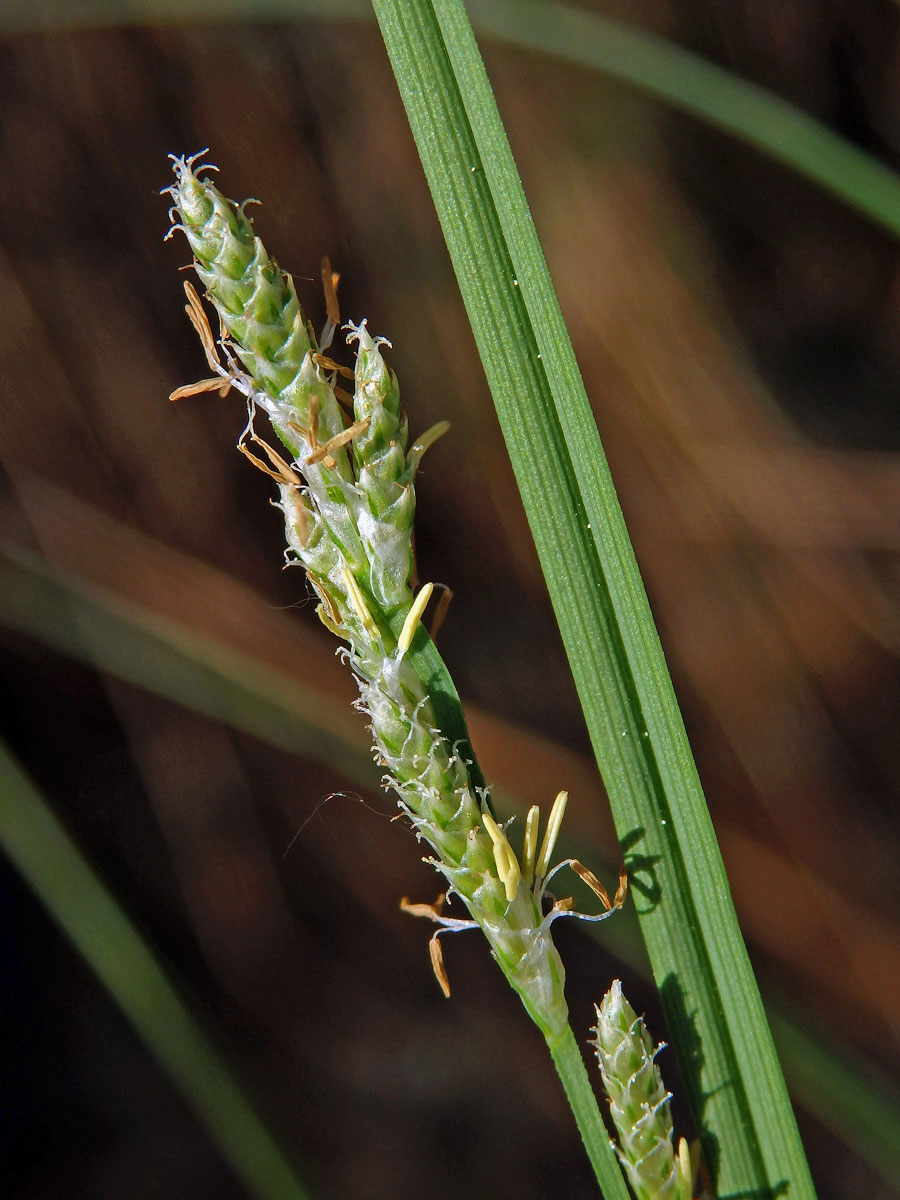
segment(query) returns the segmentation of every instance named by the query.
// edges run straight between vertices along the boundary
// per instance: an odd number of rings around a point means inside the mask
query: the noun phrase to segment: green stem
[[[553,1039],[547,1038],[547,1045],[563,1085],[597,1181],[606,1200],[629,1200],[629,1194],[608,1133],[603,1120],[581,1053],[570,1025],[566,1024],[564,1032]]]

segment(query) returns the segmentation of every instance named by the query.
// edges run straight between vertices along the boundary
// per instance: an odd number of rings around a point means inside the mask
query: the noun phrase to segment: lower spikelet
[[[637,1200],[691,1200],[692,1173],[686,1142],[682,1139],[677,1156],[673,1144],[673,1126],[670,1111],[671,1094],[666,1090],[655,1059],[663,1045],[655,1046],[641,1018],[637,1016],[624,996],[620,980],[615,980],[596,1011],[597,1022],[593,1041],[619,1142],[619,1158]]]

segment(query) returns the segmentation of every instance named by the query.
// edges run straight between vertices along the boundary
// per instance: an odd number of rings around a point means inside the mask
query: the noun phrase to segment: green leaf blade
[[[459,0],[402,4],[375,0],[376,8],[504,433],[620,836],[639,886],[642,928],[707,1154],[722,1194],[772,1195],[789,1182],[793,1197],[814,1194],[754,977],[743,945],[720,855],[646,596],[562,317],[468,20]]]

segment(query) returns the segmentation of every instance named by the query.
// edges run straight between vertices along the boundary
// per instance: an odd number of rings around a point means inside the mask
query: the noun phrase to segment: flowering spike
[[[618,1135],[620,1161],[637,1200],[690,1200],[692,1178],[689,1153],[686,1164],[681,1145],[677,1158],[673,1146],[673,1128],[669,1107],[672,1093],[667,1092],[655,1060],[660,1047],[655,1046],[641,1018],[637,1016],[623,995],[621,981],[615,980],[596,1011],[597,1019],[594,1042],[604,1087],[610,1100],[610,1113]]]
[[[195,157],[174,159],[173,216],[192,248],[197,272],[219,317],[220,337],[215,340],[200,297],[189,288],[188,309],[213,375],[247,398],[250,417],[240,443],[245,454],[277,484],[290,561],[301,563],[320,602],[317,611],[324,626],[347,644],[346,655],[360,688],[358,707],[368,715],[376,757],[418,837],[432,847],[431,862],[445,878],[447,891],[465,904],[471,920],[445,918],[434,905],[426,913],[445,930],[480,926],[500,967],[547,1038],[560,1035],[567,1025],[563,967],[550,935],[551,916],[542,912],[540,887],[531,887],[537,840],[537,815],[528,818],[523,856],[529,886],[518,887],[523,873],[505,834],[490,815],[470,762],[441,733],[430,673],[424,674],[412,644],[433,587],[428,583],[414,599],[411,588],[415,472],[423,454],[448,429],[445,421],[433,426],[407,450],[408,433],[397,381],[384,359],[385,340],[371,336],[364,321],[349,327],[349,341],[356,342],[352,420],[346,419],[335,382],[351,373],[324,353],[340,320],[335,289],[337,278],[327,261],[321,265],[328,317],[320,346],[300,308],[294,284],[268,255],[244,207],[224,197]],[[566,802],[563,792],[555,803],[537,867],[542,887]],[[254,419],[263,412],[288,453],[284,458],[255,435]],[[448,991],[439,942],[432,940],[430,952],[438,982]],[[561,901],[553,912],[569,911]]]

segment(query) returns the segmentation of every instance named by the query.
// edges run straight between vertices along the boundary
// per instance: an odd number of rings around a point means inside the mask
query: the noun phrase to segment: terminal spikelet
[[[175,161],[176,186],[171,190],[182,228],[193,251],[197,273],[206,288],[238,350],[238,354],[252,377],[275,401],[289,398],[311,347],[293,282],[269,257],[243,207],[227,199],[210,182],[197,177],[192,158]]]

